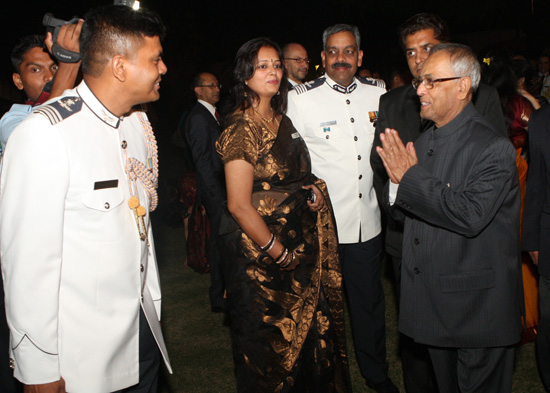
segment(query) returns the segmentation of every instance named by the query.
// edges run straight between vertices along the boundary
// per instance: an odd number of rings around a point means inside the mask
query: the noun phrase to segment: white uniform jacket
[[[380,97],[386,90],[378,86],[378,81],[366,78],[356,78],[348,88],[338,85],[326,75],[313,81],[299,86],[289,92],[287,114],[305,141],[311,156],[313,174],[326,181],[336,217],[339,243],[354,243],[368,241],[381,232],[380,213],[373,185],[373,173],[369,159],[375,131],[374,123],[376,119]]]
[[[125,168],[126,160],[122,150],[143,163],[148,162],[144,130],[139,118],[147,119],[141,111],[120,119],[110,113],[95,97],[83,81],[76,89],[66,91],[62,97],[51,101],[33,112],[15,129],[5,153],[0,183],[0,250],[5,292],[7,318],[11,333],[11,346],[16,378],[27,384],[41,384],[65,378],[67,392],[111,392],[139,383],[139,310],[141,305],[169,368],[169,364],[159,322],[161,301],[160,287],[149,215],[144,218],[149,234],[150,247],[140,240],[135,218],[128,204],[130,192]],[[149,211],[149,201],[138,181],[140,203]]]

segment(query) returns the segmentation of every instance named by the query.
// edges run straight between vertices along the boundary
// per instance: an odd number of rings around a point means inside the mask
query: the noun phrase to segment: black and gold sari
[[[230,316],[234,355],[239,392],[261,393],[282,392],[351,392],[345,342],[342,290],[342,280],[337,251],[337,243],[332,212],[325,183],[312,175],[309,154],[304,142],[287,117],[283,116],[277,135],[244,114],[235,114],[218,142],[218,151],[224,163],[239,159],[247,161],[254,167],[253,204],[270,229],[285,246],[294,251],[299,263],[293,271],[284,271],[246,235],[228,214],[222,221],[221,245],[222,265],[227,292],[227,307]],[[315,184],[325,195],[326,207],[318,212],[312,212],[306,203],[307,193],[301,186]]]

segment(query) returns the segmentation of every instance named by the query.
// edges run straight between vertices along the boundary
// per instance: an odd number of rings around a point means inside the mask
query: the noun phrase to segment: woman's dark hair
[[[228,101],[224,112],[229,116],[234,112],[240,109],[243,110],[250,108],[255,100],[259,99],[258,95],[247,86],[245,82],[251,78],[255,73],[258,54],[262,47],[270,47],[276,50],[282,65],[283,59],[283,55],[281,49],[277,43],[266,37],[260,37],[248,41],[239,48],[235,58],[233,74],[233,85],[230,90],[230,97]],[[276,113],[281,114],[286,112],[288,87],[287,79],[287,72],[284,68],[278,95],[277,93],[271,100],[271,106]]]
[[[540,89],[541,79],[538,74],[529,63],[526,59],[514,59],[512,63],[512,69],[518,80],[525,77],[524,87],[529,93],[535,96],[540,95]]]
[[[517,94],[517,78],[512,69],[512,63],[511,58],[507,52],[501,48],[497,48],[489,51],[487,53],[482,59],[481,64],[481,71],[482,73],[481,82],[494,87],[498,93],[503,111],[506,112],[509,100],[513,95]]]

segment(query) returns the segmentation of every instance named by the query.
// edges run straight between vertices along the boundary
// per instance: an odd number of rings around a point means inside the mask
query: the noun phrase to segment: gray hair
[[[358,27],[353,25],[345,24],[336,24],[325,29],[322,36],[323,44],[323,49],[326,49],[326,44],[328,37],[336,33],[348,31],[352,33],[355,37],[356,44],[358,49],[360,49],[360,35]]]
[[[437,52],[442,51],[446,52],[449,56],[451,65],[451,68],[456,76],[469,77],[471,81],[471,91],[475,92],[479,86],[481,74],[480,65],[474,53],[468,46],[454,43],[442,43],[444,44],[439,44],[433,47],[431,51],[431,55]]]

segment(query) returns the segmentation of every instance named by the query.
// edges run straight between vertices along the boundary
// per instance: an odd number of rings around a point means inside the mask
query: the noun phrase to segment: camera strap
[[[60,62],[69,63],[75,63],[81,60],[81,57],[80,53],[72,51],[65,49],[58,45],[55,40],[52,46],[52,53],[56,59]],[[59,28],[56,28],[57,32]]]

